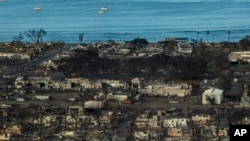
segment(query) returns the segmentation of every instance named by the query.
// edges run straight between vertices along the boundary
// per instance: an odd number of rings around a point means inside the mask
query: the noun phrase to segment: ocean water
[[[155,42],[168,37],[172,38],[179,37],[186,37],[190,39],[198,40],[202,39],[207,42],[234,41],[238,41],[247,35],[250,35],[250,0],[5,0],[5,2],[0,2],[0,41],[12,41],[14,36],[29,30],[42,28],[47,31],[47,35],[44,37],[44,41],[53,41],[78,42],[78,35],[84,32],[84,42],[91,42],[96,41],[101,42],[110,39],[117,41],[127,41],[138,37],[146,39],[151,42]],[[110,9],[104,14],[99,14],[98,12],[101,6],[106,6]],[[32,10],[35,6],[39,6],[43,9],[39,11]],[[26,36],[24,41],[31,41]],[[230,33],[228,37],[228,30]]]

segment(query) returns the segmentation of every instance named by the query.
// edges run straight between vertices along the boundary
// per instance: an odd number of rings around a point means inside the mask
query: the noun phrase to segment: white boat
[[[0,2],[5,2],[5,0],[0,0]]]
[[[101,7],[100,10],[105,11],[109,10],[108,9],[108,7],[104,6],[105,7]]]
[[[43,9],[39,6],[37,6],[33,8],[33,10],[38,11],[42,10]]]
[[[100,9],[99,8],[99,13],[102,14],[106,13],[106,12],[109,8],[106,6],[104,6],[104,2],[102,2],[102,5]]]
[[[103,14],[107,11],[101,10],[97,11],[100,13],[98,14]]]
[[[108,9],[108,7],[101,7],[99,11],[100,15],[101,14],[107,13],[106,12]]]

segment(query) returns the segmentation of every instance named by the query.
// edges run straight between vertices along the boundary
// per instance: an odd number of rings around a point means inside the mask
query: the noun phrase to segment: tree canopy
[[[242,39],[239,41],[239,44],[244,48],[250,47],[250,36],[248,36],[250,35],[246,36]]]
[[[150,43],[145,39],[141,38],[136,38],[132,40],[131,43],[133,46],[138,47],[143,47],[148,44]]]
[[[33,41],[37,43],[42,42],[43,37],[46,35],[46,31],[43,29],[32,29],[34,30],[26,31],[24,34],[28,37]]]
[[[24,39],[24,35],[22,33],[18,33],[20,34],[16,35],[13,37],[13,41],[11,42],[21,44],[23,39]]]

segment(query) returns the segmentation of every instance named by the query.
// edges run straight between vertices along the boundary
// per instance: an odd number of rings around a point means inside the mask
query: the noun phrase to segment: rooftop
[[[223,92],[223,90],[215,88],[211,88],[206,90],[202,93],[205,94],[212,94],[210,93],[217,94],[222,94]]]

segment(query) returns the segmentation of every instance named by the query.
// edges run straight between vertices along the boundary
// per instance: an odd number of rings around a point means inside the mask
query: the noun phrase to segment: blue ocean
[[[247,35],[250,35],[250,0],[0,0],[0,42],[12,41],[14,36],[29,30],[43,28],[47,33],[43,41],[63,41],[69,43],[78,42],[79,33],[84,33],[84,42],[102,42],[111,39],[117,41],[128,41],[138,37],[146,39],[151,42],[156,42],[165,38],[187,37],[191,40],[203,40],[208,42],[233,41],[238,41]],[[106,12],[102,14],[98,13],[101,6],[105,6],[109,8]],[[39,6],[42,10],[34,10],[33,8]],[[23,40],[30,42],[29,37]]]

